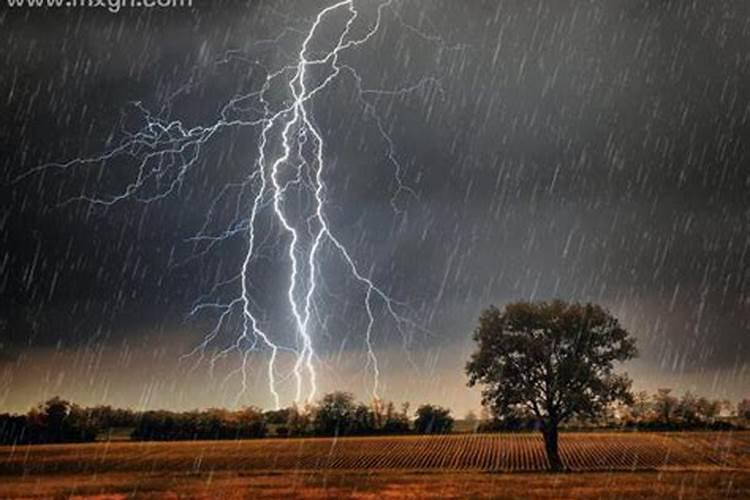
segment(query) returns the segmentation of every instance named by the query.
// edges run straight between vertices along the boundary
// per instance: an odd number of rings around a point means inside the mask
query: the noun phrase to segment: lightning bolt
[[[212,250],[217,244],[239,235],[247,240],[242,264],[234,277],[218,282],[194,304],[190,317],[211,311],[218,319],[196,347],[182,357],[200,365],[223,331],[237,329],[233,342],[209,356],[211,374],[217,362],[235,352],[240,354],[240,366],[226,377],[239,376],[242,385],[237,400],[247,391],[251,353],[266,352],[268,388],[277,408],[281,407],[280,383],[293,377],[295,402],[312,401],[318,390],[314,327],[310,324],[314,313],[322,248],[328,247],[341,258],[346,270],[364,291],[363,304],[367,319],[364,335],[367,360],[365,370],[372,375],[371,396],[379,399],[380,371],[373,334],[376,321],[375,307],[380,304],[397,326],[407,348],[407,329],[421,328],[403,315],[404,304],[395,300],[362,269],[329,222],[327,215],[325,141],[309,106],[315,97],[346,74],[353,80],[365,116],[373,120],[386,148],[386,156],[393,169],[396,188],[390,203],[397,213],[400,195],[418,196],[403,180],[403,172],[394,143],[371,98],[387,96],[396,97],[423,90],[442,92],[438,78],[429,77],[397,89],[368,89],[354,67],[341,63],[341,55],[370,41],[381,28],[387,11],[409,32],[451,51],[461,46],[446,46],[443,40],[406,23],[393,5],[394,0],[378,3],[374,22],[359,36],[353,36],[360,14],[353,0],[342,0],[318,11],[307,30],[285,29],[275,38],[256,43],[273,45],[289,32],[304,36],[292,63],[272,71],[253,60],[246,61],[261,68],[267,76],[259,90],[233,97],[221,110],[220,117],[214,124],[186,128],[180,120],[166,121],[152,115],[141,103],[134,103],[147,122],[136,134],[124,130],[121,143],[96,156],[36,166],[17,178],[17,182],[42,171],[98,165],[122,156],[137,159],[134,179],[117,194],[106,197],[82,194],[66,199],[61,205],[80,202],[108,208],[129,198],[148,204],[175,194],[198,162],[204,145],[225,128],[249,128],[258,130],[257,155],[243,181],[225,185],[211,204],[202,230],[188,241],[205,246],[196,258]],[[260,216],[268,211],[286,235],[285,251],[290,267],[286,295],[295,330],[296,345],[289,346],[277,341],[262,319],[252,294],[251,267],[260,257]],[[325,20],[335,14],[343,14],[346,20],[332,48],[322,54],[313,54],[310,48]],[[234,220],[221,232],[213,235],[207,230],[222,199],[233,194],[236,198]],[[303,189],[310,195],[312,208],[306,213],[289,209],[287,202],[291,190]],[[272,105],[271,91],[278,82],[286,83],[287,101],[279,108]],[[285,374],[277,367],[280,353],[289,353],[295,358],[291,371]],[[213,298],[234,287],[234,297],[224,301]],[[325,70],[324,76],[311,84],[310,70]],[[228,51],[221,63],[243,56],[235,51]],[[241,201],[246,193],[252,193],[249,209],[245,210]],[[241,117],[248,114],[260,115],[251,119]],[[304,225],[294,221],[304,215]],[[291,170],[292,180],[283,180]]]

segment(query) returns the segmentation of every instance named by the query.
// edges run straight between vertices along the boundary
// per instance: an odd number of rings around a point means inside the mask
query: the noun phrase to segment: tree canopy
[[[589,304],[568,303],[558,300],[549,302],[518,302],[507,305],[503,310],[491,307],[482,312],[474,336],[477,347],[466,367],[470,386],[481,385],[483,401],[499,419],[531,415],[537,419],[544,433],[551,468],[561,468],[557,451],[557,429],[559,424],[573,417],[598,417],[610,403],[617,401],[631,402],[630,378],[614,373],[615,363],[633,358],[637,353],[634,340],[612,315],[600,306]]]

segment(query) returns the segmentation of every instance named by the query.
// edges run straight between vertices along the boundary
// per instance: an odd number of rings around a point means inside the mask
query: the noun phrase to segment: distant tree
[[[650,396],[647,391],[640,391],[634,395],[633,400],[629,407],[630,413],[629,417],[638,422],[642,422],[648,419],[653,411],[653,404]]]
[[[737,416],[743,419],[750,420],[750,399],[744,399],[738,403],[737,408]]]
[[[421,434],[438,434],[447,433],[451,431],[455,420],[450,415],[450,410],[436,405],[425,404],[420,406],[416,412],[416,418],[414,422],[414,431]]]
[[[99,429],[96,425],[90,418],[86,409],[76,404],[70,404],[69,410],[67,416],[64,420],[63,427],[63,441],[70,442],[84,442],[95,441]]]
[[[689,426],[693,426],[701,422],[701,418],[698,398],[691,392],[687,390],[677,403],[675,408],[675,412],[683,422]]]
[[[22,435],[18,436],[17,442],[38,443],[53,443],[93,441],[96,437],[96,428],[85,409],[58,397],[54,397],[31,409],[26,415]]]
[[[704,397],[700,397],[698,400],[698,412],[703,422],[710,424],[714,422],[720,414],[722,406],[722,402],[718,400],[710,400]]]
[[[48,436],[48,440],[52,442],[60,442],[65,441],[65,431],[64,427],[66,418],[71,410],[71,403],[58,397],[53,397],[42,404],[41,411]]]
[[[721,410],[722,403],[717,400],[710,400],[704,397],[698,397],[688,390],[679,401],[676,406],[675,412],[681,420],[683,425],[690,427],[709,425],[714,423]]]
[[[561,301],[547,302],[519,302],[507,305],[503,312],[492,306],[481,314],[474,338],[478,345],[466,367],[470,386],[482,385],[483,403],[489,405],[497,417],[509,416],[530,413],[537,419],[544,437],[546,453],[552,470],[562,470],[558,449],[558,429],[560,424],[574,417],[596,418],[614,401],[630,402],[632,398],[629,390],[631,383],[627,376],[614,374],[614,363],[629,360],[636,355],[635,341],[606,310],[596,305],[569,304]]]
[[[0,444],[7,445],[11,445],[24,444],[34,442],[30,431],[31,429],[29,421],[27,417],[23,415],[14,415],[5,413],[0,415]]]
[[[667,388],[660,388],[654,396],[654,410],[656,414],[656,418],[662,423],[666,425],[670,425],[674,423],[675,414],[678,406],[678,399],[671,395],[671,389]]]
[[[382,432],[386,434],[404,434],[410,432],[410,423],[408,415],[409,403],[404,403],[401,411],[397,411],[392,401],[387,403],[385,413],[385,419],[382,425]]]
[[[187,412],[155,411],[148,411],[140,415],[136,426],[131,435],[132,439],[162,441],[175,440],[218,439],[238,439],[263,437],[266,432],[265,422],[262,412],[258,409],[251,406],[237,411],[213,408],[200,411],[196,410]]]
[[[314,411],[313,424],[313,430],[315,434],[322,435],[344,435],[350,432],[352,425],[355,420],[355,415],[356,407],[353,394],[339,391],[324,395]]]
[[[169,439],[174,430],[174,418],[169,412],[161,411],[146,411],[140,417],[135,428],[131,434],[131,439],[142,440],[150,440],[159,441]]]
[[[114,428],[123,427],[135,427],[138,419],[138,414],[132,410],[117,408],[113,408],[110,406],[97,406],[83,409],[89,422],[102,432],[107,432]]]
[[[270,410],[263,413],[266,423],[271,424],[280,425],[284,425],[287,423],[291,409],[289,408],[284,408],[276,410]]]
[[[235,438],[255,438],[264,437],[266,433],[266,422],[264,418],[262,410],[256,407],[251,406],[244,408],[237,413],[236,420],[238,428],[235,433]]]
[[[380,427],[381,416],[379,415],[377,407],[374,408],[363,403],[355,404],[355,406],[348,426],[344,426],[340,433],[345,434],[361,435],[372,434]]]
[[[306,435],[312,431],[312,420],[311,416],[313,412],[313,408],[309,406],[300,409],[296,404],[289,408],[288,419],[286,424],[288,435],[297,436]]]

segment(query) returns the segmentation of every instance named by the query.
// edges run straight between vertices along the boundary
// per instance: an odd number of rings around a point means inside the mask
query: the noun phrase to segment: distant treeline
[[[65,442],[90,442],[124,428],[130,429],[130,439],[163,441],[174,440],[237,439],[273,436],[330,436],[396,434],[418,433],[422,434],[451,432],[454,421],[449,410],[435,405],[421,405],[412,416],[406,403],[398,410],[392,402],[376,401],[369,405],[356,402],[350,393],[336,392],[324,396],[318,403],[301,408],[293,407],[266,412],[254,407],[247,407],[240,410],[213,409],[178,412],[161,410],[141,412],[107,406],[83,407],[55,397],[37,406],[24,415],[0,414],[0,444],[60,443]]]
[[[422,405],[411,415],[408,402],[397,408],[392,402],[378,401],[368,404],[357,402],[350,393],[335,392],[325,395],[317,404],[270,411],[249,407],[238,410],[212,409],[183,412],[165,411],[136,411],[105,406],[83,407],[56,397],[37,406],[24,415],[0,414],[0,444],[16,444],[90,442],[126,428],[132,440],[162,440],[242,439],[275,436],[339,436],[449,433],[453,430],[454,420],[449,409],[429,404]],[[636,394],[632,404],[613,407],[605,418],[594,421],[571,422],[570,427],[608,427],[654,429],[717,429],[734,427],[739,420],[750,421],[750,400],[744,400],[735,406],[725,401],[708,400],[688,392],[678,399],[666,388],[652,395],[643,392]],[[470,430],[486,431],[536,429],[536,420],[525,415],[499,420],[486,416],[481,419],[469,413],[464,422]]]
[[[566,424],[566,428],[617,428],[651,430],[726,430],[750,423],[750,399],[746,399],[735,405],[727,400],[711,400],[688,391],[680,397],[673,396],[671,389],[659,389],[655,394],[644,391],[634,394],[632,403],[611,406],[603,417],[590,420],[572,420]],[[519,415],[501,420],[493,419],[485,420],[477,425],[478,431],[521,430],[536,429],[538,425],[535,419],[529,415]]]

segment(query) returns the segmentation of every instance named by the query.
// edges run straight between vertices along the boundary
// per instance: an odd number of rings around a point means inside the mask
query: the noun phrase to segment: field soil
[[[279,439],[162,443],[146,442],[138,443],[120,442],[71,445],[0,447],[0,498],[43,498],[68,497],[113,499],[139,497],[260,498],[266,497],[313,498],[341,497],[362,498],[404,497],[481,498],[750,498],[750,432],[728,433],[570,433],[561,435],[561,454],[569,473],[547,474],[542,439],[534,434],[493,434],[354,438]]]

